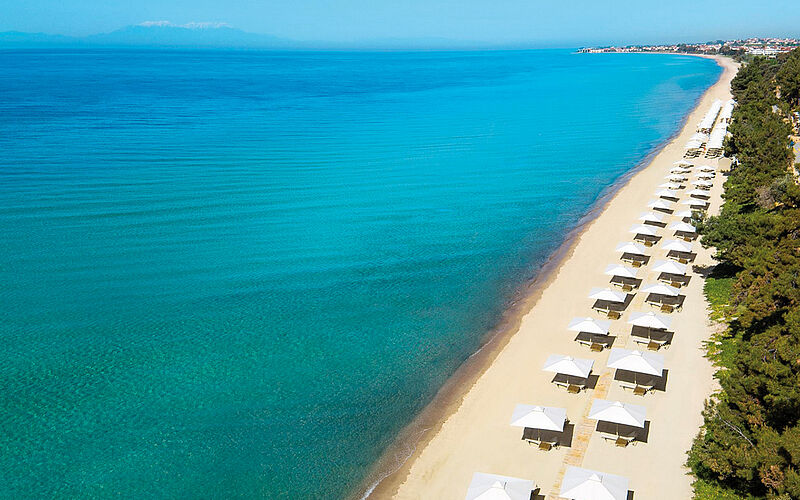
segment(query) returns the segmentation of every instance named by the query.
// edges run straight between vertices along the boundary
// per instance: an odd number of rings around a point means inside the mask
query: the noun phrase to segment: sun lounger
[[[523,432],[522,440],[526,441],[530,445],[536,445],[540,450],[547,451],[560,445],[558,439],[553,437],[543,438],[540,431],[536,429],[526,427]]]
[[[658,351],[661,347],[665,347],[669,345],[669,342],[666,340],[658,340],[650,339],[642,337],[632,337],[633,341],[638,344],[644,345],[649,350]]]
[[[604,335],[594,334],[582,332],[576,336],[575,341],[582,345],[589,347],[592,352],[600,352],[611,343],[611,339]]]
[[[613,441],[616,446],[626,447],[630,444],[635,443],[636,437],[634,436],[622,436],[614,433],[604,432],[599,432],[602,438],[607,441]]]
[[[572,393],[575,394],[586,388],[586,380],[562,374],[557,374],[554,378],[552,382],[557,386],[566,388],[568,393]]]

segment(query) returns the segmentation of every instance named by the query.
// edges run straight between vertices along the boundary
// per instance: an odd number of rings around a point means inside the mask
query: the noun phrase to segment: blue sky
[[[111,31],[126,25],[165,20],[178,24],[194,22],[221,22],[248,31],[301,40],[353,43],[389,38],[419,40],[435,38],[501,44],[567,45],[677,41],[702,41],[710,39],[765,35],[800,36],[800,0],[729,0],[607,1],[480,0],[7,0],[0,3],[0,31],[12,30],[80,35]]]

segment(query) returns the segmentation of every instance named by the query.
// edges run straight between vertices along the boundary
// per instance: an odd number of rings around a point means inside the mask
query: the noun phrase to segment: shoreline
[[[693,116],[698,113],[703,103],[730,73],[730,59],[725,57],[695,54],[676,54],[714,59],[723,70],[717,80],[704,93],[700,95],[675,132],[661,143],[634,167],[606,188],[602,192],[590,209],[569,232],[559,246],[548,258],[535,277],[521,287],[519,292],[509,304],[498,325],[486,334],[485,339],[478,350],[467,358],[418,415],[400,432],[349,499],[386,498],[395,496],[407,479],[420,456],[442,430],[447,421],[455,415],[477,383],[495,363],[500,355],[520,332],[525,317],[532,312],[544,294],[557,278],[563,267],[572,259],[583,236],[609,209],[636,177],[649,169],[661,155],[685,133]],[[466,490],[467,483],[455,487]],[[499,473],[503,471],[489,471]]]

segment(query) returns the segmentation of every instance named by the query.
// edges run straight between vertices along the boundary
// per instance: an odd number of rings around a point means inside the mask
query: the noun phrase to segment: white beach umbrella
[[[610,264],[605,268],[604,274],[610,276],[618,276],[626,278],[636,278],[638,273],[638,269],[631,267],[626,266],[619,264]]]
[[[685,218],[691,218],[693,215],[692,210],[684,210],[677,212],[674,214],[676,217]]]
[[[663,283],[656,283],[641,287],[640,292],[648,294],[654,294],[674,297],[679,295],[680,291],[679,289]]]
[[[637,224],[639,225],[634,225],[629,228],[629,233],[646,235],[647,236],[657,236],[658,229],[651,225]]]
[[[653,212],[644,212],[639,215],[639,220],[644,222],[659,223],[664,223],[664,215]]]
[[[618,369],[651,375],[661,376],[664,365],[664,357],[658,354],[618,348],[612,348],[608,360],[607,365],[609,368]]]
[[[697,169],[698,170],[702,172],[714,172],[717,170],[713,167],[708,165],[701,165],[703,166],[698,166]]]
[[[559,496],[563,498],[574,500],[626,500],[628,495],[628,479],[622,476],[604,473],[569,465],[562,480]]]
[[[688,169],[677,167],[673,167],[670,171],[670,173],[675,174],[686,174],[690,172],[690,170]]]
[[[683,175],[673,173],[667,176],[665,176],[665,180],[666,179],[673,182],[679,182],[686,181],[687,177]]]
[[[573,358],[574,357],[563,355],[550,355],[543,366],[544,371],[583,378],[588,378],[591,372],[594,360]]]
[[[681,184],[672,182],[667,182],[659,185],[658,187],[661,188],[672,190],[676,190],[681,188]]]
[[[627,298],[627,294],[622,292],[613,290],[609,288],[593,288],[589,293],[588,297],[592,299],[605,301],[610,302],[624,303]]]
[[[610,320],[598,320],[588,317],[575,317],[570,322],[567,327],[570,331],[591,333],[601,335],[608,335],[611,322]]]
[[[566,419],[566,409],[562,408],[547,407],[532,405],[518,404],[515,408],[511,420],[510,426],[533,428],[560,432],[564,430],[564,426]]]
[[[715,178],[715,175],[712,173],[700,173],[696,175],[698,176],[697,177],[701,179],[706,179],[706,180]]]
[[[532,492],[536,487],[533,481],[511,477],[477,472],[474,474],[466,495],[465,500],[529,500]]]
[[[661,189],[655,192],[656,196],[664,198],[678,198],[679,194],[675,191],[667,189]]]
[[[669,251],[676,251],[681,252],[688,253],[692,252],[692,243],[684,241],[671,239],[665,241],[661,246],[662,249]]]
[[[636,255],[646,255],[646,250],[644,246],[640,244],[632,242],[622,242],[624,243],[619,243],[615,249],[618,252],[631,254]]]
[[[654,263],[652,270],[656,272],[672,274],[679,275],[683,275],[686,273],[688,266],[672,260],[661,260]]]
[[[690,162],[685,160],[680,160],[673,163],[673,165],[677,167],[690,167],[694,164]]]
[[[611,401],[600,399],[594,399],[587,418],[643,428],[645,426],[646,410],[644,406],[623,403],[618,401]]]
[[[693,189],[689,191],[688,190],[687,194],[693,197],[700,197],[709,198],[711,194],[707,191],[700,189]]]
[[[708,202],[694,198],[689,198],[681,202],[681,204],[688,205],[692,207],[706,207],[708,204]]]
[[[694,149],[698,149],[702,148],[703,143],[699,140],[695,139],[688,141],[685,146],[686,151],[687,150]]]
[[[638,312],[632,312],[630,318],[627,323],[637,326],[652,329],[664,330],[668,329],[671,323],[671,319],[669,317],[651,312]]]
[[[670,202],[660,199],[655,200],[651,200],[647,206],[652,209],[670,210],[674,210],[674,202]]]
[[[696,180],[691,183],[691,184],[695,186],[713,187],[713,182],[706,180]]]
[[[684,222],[678,221],[680,222],[675,222],[670,225],[668,229],[681,232],[694,233],[696,232],[696,228],[690,224]]]

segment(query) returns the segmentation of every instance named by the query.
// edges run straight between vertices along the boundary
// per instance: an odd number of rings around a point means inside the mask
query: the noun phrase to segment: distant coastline
[[[719,40],[712,42],[645,45],[607,46],[597,47],[583,47],[576,52],[581,53],[658,53],[692,55],[727,56],[736,59],[748,56],[758,56],[775,57],[781,54],[787,53],[800,46],[800,39],[792,38],[748,38],[750,39]]]

